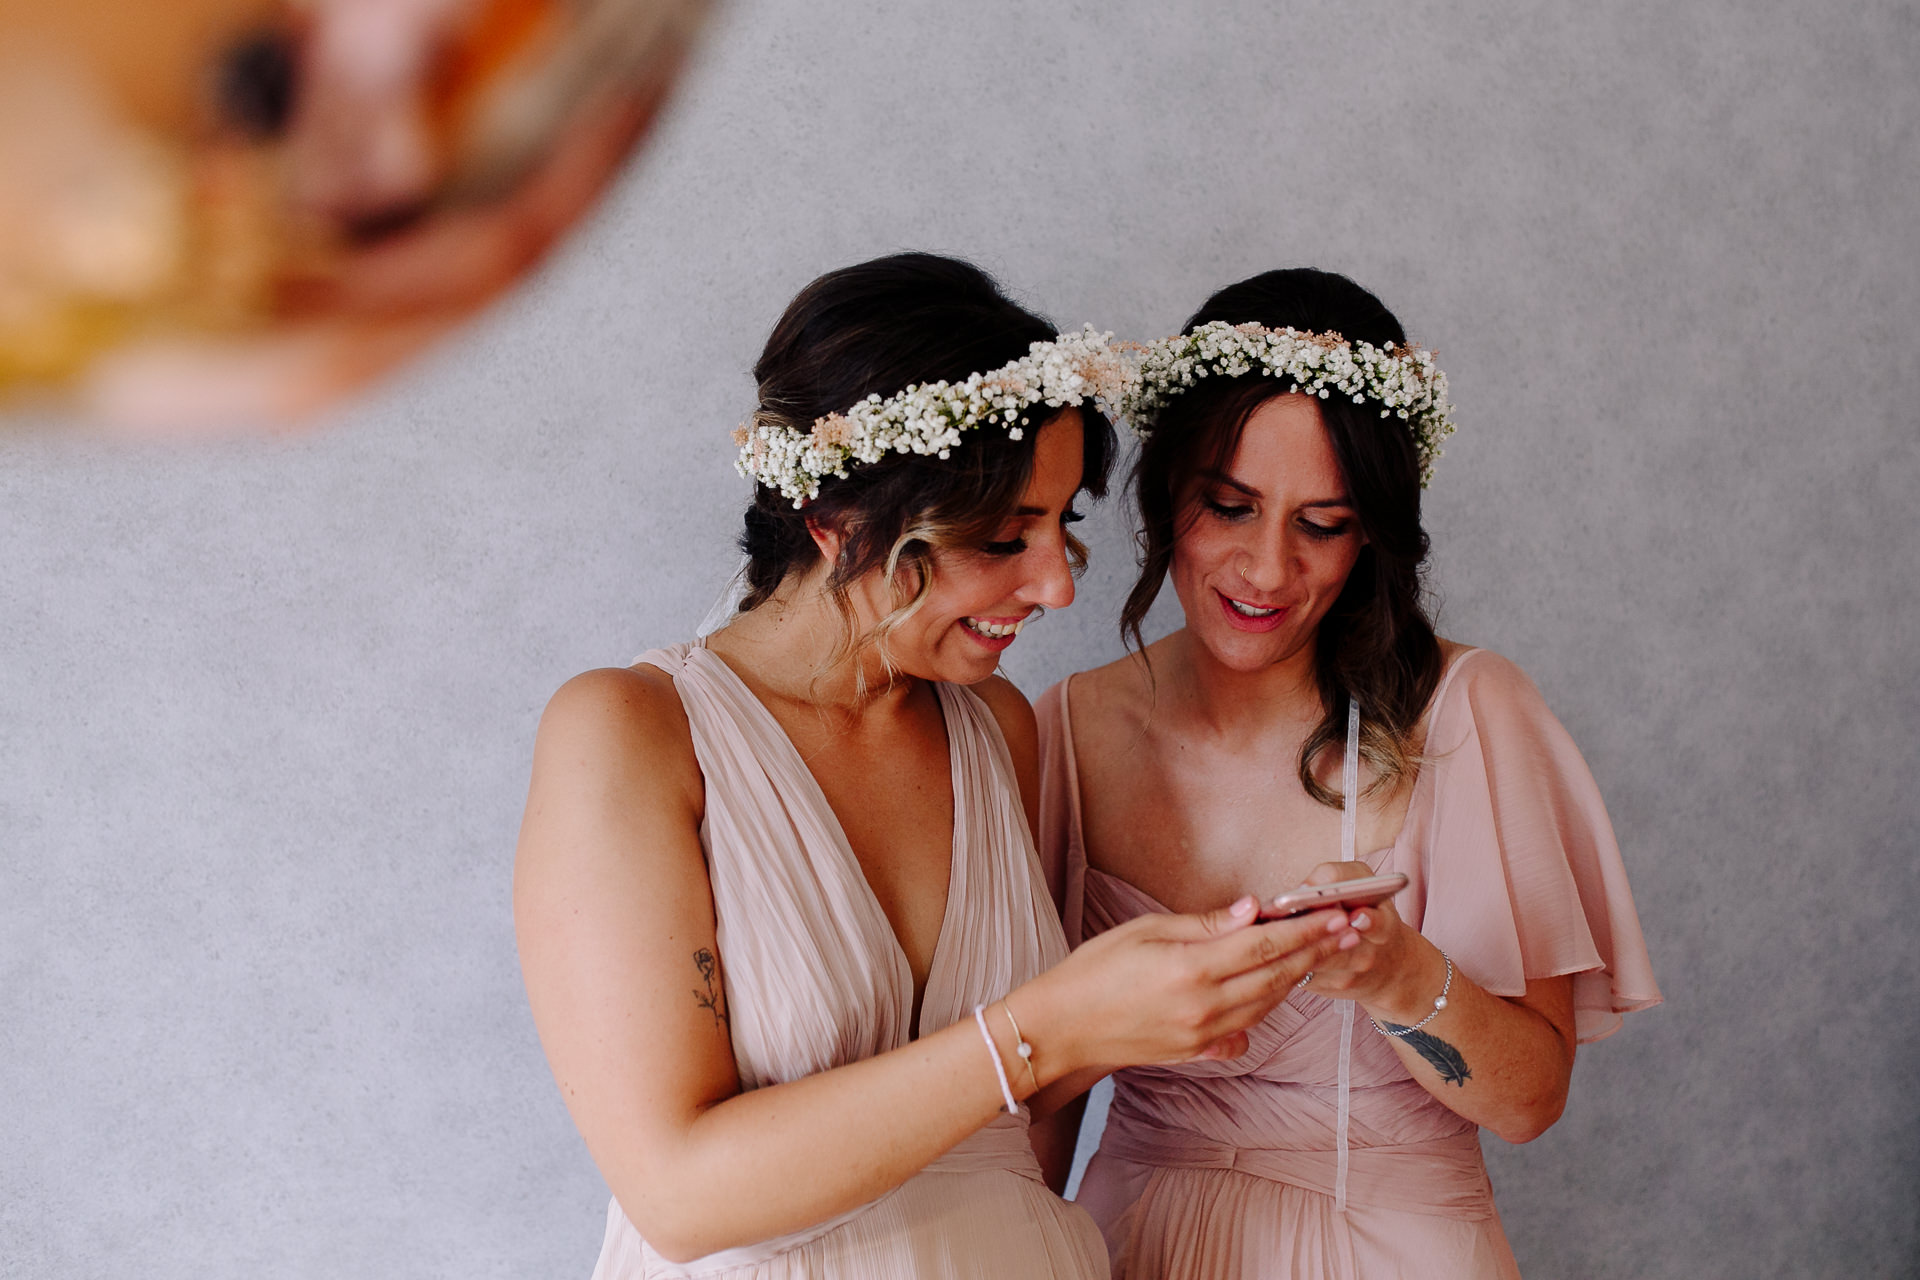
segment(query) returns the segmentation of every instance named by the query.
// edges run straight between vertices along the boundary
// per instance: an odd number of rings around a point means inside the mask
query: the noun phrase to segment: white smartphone
[[[1380,905],[1407,886],[1408,877],[1396,872],[1314,886],[1305,886],[1282,895],[1260,909],[1259,920],[1273,920],[1287,918],[1325,907],[1355,908]]]

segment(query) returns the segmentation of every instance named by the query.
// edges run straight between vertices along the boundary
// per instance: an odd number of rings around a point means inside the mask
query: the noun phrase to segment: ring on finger
[[[1308,985],[1312,981],[1314,974],[1310,969],[1296,984],[1296,989]]]

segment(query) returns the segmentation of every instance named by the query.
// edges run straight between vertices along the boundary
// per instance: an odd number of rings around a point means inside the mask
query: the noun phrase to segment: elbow
[[[1514,1145],[1527,1144],[1545,1133],[1558,1116],[1554,1116],[1533,1122],[1517,1122],[1504,1125],[1494,1130],[1505,1142]]]
[[[654,1212],[644,1215],[644,1221],[630,1215],[629,1220],[650,1249],[668,1263],[678,1266],[692,1262],[715,1251],[717,1247],[705,1241],[697,1223],[688,1220],[689,1216],[670,1212]]]
[[[1562,1117],[1569,1097],[1574,1053],[1570,1033],[1559,1061],[1533,1078],[1532,1087],[1522,1087],[1498,1121],[1487,1125],[1506,1142],[1517,1145],[1528,1143],[1541,1136]]]
[[[668,1263],[682,1266],[710,1254],[734,1242],[717,1239],[711,1222],[703,1219],[690,1198],[676,1194],[676,1188],[642,1184],[629,1177],[614,1188],[614,1197],[635,1231],[652,1251]]]
[[[1564,1086],[1550,1095],[1533,1101],[1518,1108],[1500,1123],[1490,1127],[1506,1142],[1516,1145],[1528,1143],[1543,1135],[1563,1115],[1567,1098],[1567,1091]]]
[[[697,1260],[712,1250],[704,1250],[686,1239],[670,1236],[659,1236],[649,1233],[642,1233],[649,1247],[665,1261],[676,1266],[682,1266]]]

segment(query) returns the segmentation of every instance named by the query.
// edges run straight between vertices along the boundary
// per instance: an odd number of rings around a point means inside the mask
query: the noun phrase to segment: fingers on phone
[[[1273,923],[1260,930],[1264,943],[1257,960],[1257,966],[1269,968],[1310,952],[1315,954],[1330,953],[1329,945],[1337,938],[1351,933],[1348,912],[1338,908],[1325,908],[1308,914]]]

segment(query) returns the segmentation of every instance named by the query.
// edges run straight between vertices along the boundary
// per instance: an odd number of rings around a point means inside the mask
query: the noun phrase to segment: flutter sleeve
[[[1522,670],[1497,654],[1478,650],[1456,661],[1434,707],[1425,753],[1433,790],[1412,836],[1425,891],[1419,928],[1478,983],[1499,996],[1521,996],[1527,980],[1573,974],[1577,1039],[1584,1043],[1617,1031],[1623,1014],[1661,1002],[1614,833],[1594,780],[1575,744]]]
[[[1078,813],[1078,788],[1067,702],[1067,680],[1048,689],[1034,705],[1038,726],[1040,766],[1039,830],[1034,834],[1047,886],[1060,915],[1069,948],[1077,947],[1083,939],[1083,891],[1086,860]]]

